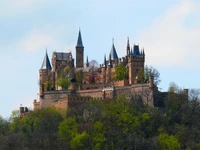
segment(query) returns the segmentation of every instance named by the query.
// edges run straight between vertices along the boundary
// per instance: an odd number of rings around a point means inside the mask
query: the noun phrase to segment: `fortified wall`
[[[36,102],[36,100],[35,99],[33,103],[34,105],[34,110],[51,107],[51,106],[55,106],[57,108],[61,108],[76,107],[83,104],[88,103],[89,105],[89,101],[92,99],[107,101],[118,95],[123,94],[127,97],[125,98],[130,99],[137,95],[141,96],[141,98],[145,104],[150,104],[148,105],[154,106],[153,95],[153,90],[152,82],[147,84],[142,84],[128,85],[124,86],[125,81],[123,81],[114,83],[113,82],[113,86],[102,86],[104,85],[96,84],[93,85],[89,84],[77,85],[73,85],[74,88],[80,87],[79,88],[79,90],[72,90],[74,89],[64,91],[48,91],[44,92],[44,97],[40,98],[40,102]],[[114,86],[117,83],[118,86]],[[123,86],[119,86],[120,84],[123,85]],[[94,88],[97,87],[99,88]]]

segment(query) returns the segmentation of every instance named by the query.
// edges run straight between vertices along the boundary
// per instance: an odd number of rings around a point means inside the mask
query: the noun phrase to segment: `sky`
[[[1,96],[0,115],[7,119],[13,110],[19,109],[20,105],[32,108],[34,99],[38,100],[39,86],[38,82],[39,78],[39,71],[47,48],[50,59],[53,51],[62,52],[72,52],[75,59],[75,48],[78,36],[79,27],[81,29],[83,44],[85,48],[85,59],[87,55],[90,60],[97,60],[99,64],[103,63],[104,56],[109,54],[112,44],[112,39],[114,38],[115,47],[119,57],[125,56],[126,52],[127,37],[129,37],[131,45],[139,44],[140,48],[144,48],[146,56],[146,65],[152,66],[160,72],[161,83],[159,85],[160,91],[167,91],[170,82],[174,82],[183,88],[200,88],[199,82],[200,68],[199,62],[200,50],[200,0],[83,0],[5,0],[7,1],[0,0],[0,66],[1,70],[0,77],[0,90]]]

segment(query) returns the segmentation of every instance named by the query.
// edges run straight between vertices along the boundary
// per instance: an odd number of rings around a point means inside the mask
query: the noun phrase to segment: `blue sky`
[[[103,62],[104,53],[108,56],[112,43],[112,38],[114,38],[116,49],[119,57],[125,56],[127,35],[130,37],[130,44],[139,43],[140,47],[145,49],[146,57],[146,64],[151,65],[158,69],[161,75],[161,81],[159,88],[165,91],[168,89],[169,83],[173,81],[183,88],[200,88],[199,83],[200,68],[199,64],[200,48],[200,0],[102,0],[33,0],[7,0],[0,2],[0,64],[1,71],[0,78],[1,87],[0,85],[1,97],[0,114],[4,117],[9,117],[12,111],[19,108],[20,104],[24,106],[32,107],[33,98],[37,100],[39,72],[47,46],[50,59],[53,51],[57,51],[66,52],[71,51],[75,58],[75,47],[77,40],[79,26],[81,29],[83,43],[85,47],[85,58],[88,54],[89,60],[96,59],[99,63]]]

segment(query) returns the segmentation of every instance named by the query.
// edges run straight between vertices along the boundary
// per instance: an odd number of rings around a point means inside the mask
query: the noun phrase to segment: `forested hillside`
[[[141,99],[136,99],[132,98],[129,102],[124,95],[121,95],[108,102],[104,102],[92,99],[89,105],[83,105],[75,109],[71,108],[66,112],[52,108],[45,109],[32,112],[27,116],[20,118],[16,115],[12,115],[10,120],[6,120],[1,117],[0,120],[0,149],[23,150],[23,149],[40,150],[56,150],[71,149],[73,150],[82,149],[104,150],[102,149],[113,150],[129,149],[138,150],[174,150],[183,149],[200,150],[200,109],[199,94],[193,90],[188,98],[180,94],[170,92],[164,103],[164,108],[152,108],[142,104]]]

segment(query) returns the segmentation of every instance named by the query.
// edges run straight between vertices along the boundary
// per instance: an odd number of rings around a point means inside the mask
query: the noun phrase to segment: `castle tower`
[[[81,31],[79,30],[78,38],[76,48],[76,68],[83,68],[84,66],[84,47],[82,42]]]
[[[139,49],[139,45],[134,45],[133,48],[132,56],[131,54],[128,59],[129,67],[129,84],[134,84],[134,79],[135,81],[136,77],[141,70],[144,70],[144,65],[145,59],[144,48],[142,53],[140,53]]]
[[[46,52],[42,65],[40,71],[39,69],[40,78],[39,76],[40,81],[39,86],[40,84],[40,97],[42,97],[44,93],[44,83],[49,80],[49,73],[50,73],[52,68],[51,66],[47,52],[47,49]]]
[[[129,56],[130,54],[130,49],[129,36],[127,39],[127,44],[126,55]]]

